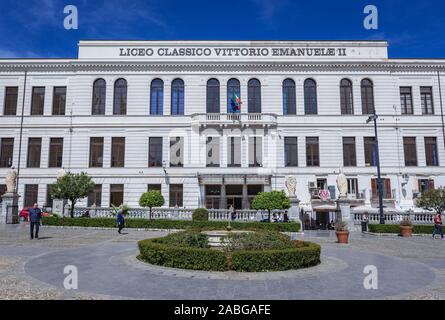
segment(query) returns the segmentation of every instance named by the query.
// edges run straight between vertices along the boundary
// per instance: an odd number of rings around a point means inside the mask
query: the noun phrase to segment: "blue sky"
[[[443,20],[445,13],[445,1],[441,0],[414,1],[410,0],[339,0],[335,1],[307,0],[191,0],[184,1],[170,0],[79,0],[73,1],[43,0],[1,0],[0,7],[1,16],[0,23],[0,57],[18,57],[22,58],[43,57],[77,57],[77,41],[86,39],[165,40],[335,40],[377,40],[384,39],[390,42],[390,57],[395,58],[445,58],[445,28]],[[63,27],[63,7],[69,4],[76,5],[79,11],[79,29],[66,31]],[[363,8],[369,4],[376,5],[379,11],[379,30],[365,30],[363,26]]]

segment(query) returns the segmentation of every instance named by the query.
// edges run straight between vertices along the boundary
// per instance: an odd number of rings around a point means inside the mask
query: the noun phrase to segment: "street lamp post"
[[[378,188],[379,204],[380,224],[385,224],[385,220],[383,206],[383,188],[381,176],[380,162],[379,151],[378,135],[377,124],[378,115],[374,112],[374,114],[369,116],[369,117],[367,121],[368,124],[373,121],[374,123],[375,136],[376,156],[377,173],[378,175],[377,184]]]

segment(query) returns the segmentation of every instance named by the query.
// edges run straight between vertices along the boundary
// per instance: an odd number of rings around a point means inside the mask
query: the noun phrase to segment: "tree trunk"
[[[149,207],[149,220],[152,220],[152,207]]]
[[[76,202],[73,200],[71,200],[71,205],[72,203],[70,210],[70,217],[73,218],[74,218],[74,207]]]

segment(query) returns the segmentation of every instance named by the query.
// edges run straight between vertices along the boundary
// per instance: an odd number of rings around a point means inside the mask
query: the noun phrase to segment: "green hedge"
[[[176,246],[160,243],[156,240],[162,239],[160,238],[143,240],[138,243],[140,254],[139,258],[142,260],[152,264],[176,268],[213,271],[223,271],[227,270],[227,266],[226,257],[223,251],[204,248],[184,247]]]
[[[126,228],[159,229],[186,229],[190,228],[210,230],[224,230],[228,223],[224,221],[209,221],[163,220],[133,219],[126,219],[125,224]],[[49,217],[43,217],[43,225],[60,226],[96,227],[107,227],[111,228],[116,227],[116,219],[112,218],[71,218]],[[281,223],[251,222],[232,222],[231,225],[233,230],[270,230],[282,232],[298,232],[300,229],[300,224],[295,222]]]
[[[400,226],[398,225],[390,225],[386,224],[384,225],[376,224],[372,224],[370,225],[369,226],[369,231],[373,233],[383,233],[396,234],[400,234]],[[414,225],[413,228],[413,234],[432,234],[434,230],[434,226],[432,225]]]
[[[207,209],[203,208],[198,208],[194,210],[192,214],[192,220],[195,221],[208,221],[209,219],[209,213]]]
[[[231,262],[231,269],[235,271],[255,272],[292,270],[314,266],[320,264],[320,254],[321,250],[320,246],[314,243],[307,242],[303,242],[304,246],[289,249],[273,250],[242,250],[233,252]]]
[[[320,263],[320,246],[315,243],[295,241],[295,247],[287,249],[263,250],[242,250],[231,252],[224,250],[206,248],[186,247],[173,245],[160,238],[142,240],[138,242],[140,252],[139,259],[152,264],[175,268],[199,270],[214,271],[226,271],[231,270],[243,272],[281,271],[305,268],[316,265]]]

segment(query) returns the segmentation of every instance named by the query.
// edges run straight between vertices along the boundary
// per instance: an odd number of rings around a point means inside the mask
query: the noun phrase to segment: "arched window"
[[[171,115],[184,115],[184,81],[181,79],[176,79],[172,82],[171,97]]]
[[[106,83],[104,79],[98,79],[94,81],[93,86],[92,107],[92,115],[105,115],[106,92]]]
[[[305,114],[308,115],[316,115],[318,111],[317,110],[317,86],[316,82],[312,79],[306,79],[304,83],[304,92],[305,110]]]
[[[296,115],[296,86],[294,80],[290,79],[285,79],[283,82],[283,93],[282,91],[283,97],[283,114],[286,115]]]
[[[353,113],[353,100],[352,83],[351,81],[347,79],[343,79],[340,84],[341,112],[342,115],[352,115]]]
[[[227,97],[228,105],[227,107],[228,113],[240,113],[241,111],[241,106],[240,83],[238,80],[233,78],[228,81],[227,86]]]
[[[113,114],[116,115],[124,115],[126,114],[127,104],[127,82],[126,80],[121,78],[121,79],[116,80],[114,86],[114,97]]]
[[[361,82],[361,90],[362,110],[362,114],[366,115],[367,114],[374,114],[374,99],[373,84],[371,80],[367,79],[363,79]]]
[[[218,80],[213,78],[214,79],[209,79],[207,83],[206,98],[206,109],[207,113],[220,113],[220,84]]]
[[[261,113],[261,84],[259,80],[255,79],[250,79],[248,83],[248,112],[251,113]]]
[[[164,84],[162,80],[160,79],[155,79],[151,82],[150,97],[150,114],[153,115],[163,115],[163,102]]]

